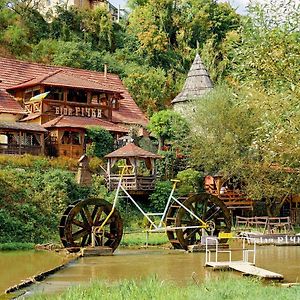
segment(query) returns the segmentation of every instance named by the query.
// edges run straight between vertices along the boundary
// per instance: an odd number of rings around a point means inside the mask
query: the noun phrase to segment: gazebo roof
[[[161,158],[161,156],[145,150],[137,146],[133,143],[129,143],[121,148],[114,151],[105,156],[105,158],[126,158],[130,157],[147,158],[152,158],[157,159]]]
[[[196,99],[202,96],[206,93],[213,88],[213,84],[206,69],[205,68],[201,59],[198,53],[197,53],[193,63],[189,71],[187,79],[181,92],[173,99],[171,103],[174,104],[179,102],[183,102]]]

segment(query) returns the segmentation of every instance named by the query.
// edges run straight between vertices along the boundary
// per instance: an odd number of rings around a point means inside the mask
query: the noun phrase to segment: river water
[[[62,292],[72,285],[83,284],[95,279],[102,279],[110,281],[122,279],[140,279],[154,274],[161,280],[170,280],[182,285],[194,281],[200,281],[214,277],[221,273],[203,267],[205,260],[205,253],[186,253],[174,250],[147,249],[139,250],[118,249],[113,256],[89,257],[80,258],[76,261],[71,263],[64,269],[48,277],[45,281],[36,284],[26,289],[29,294],[40,292],[49,294]],[[5,290],[8,286],[21,282],[19,281],[54,266],[59,264],[64,260],[58,254],[50,252],[44,252],[25,251],[21,252],[14,252],[0,253],[0,291]],[[282,274],[286,282],[296,282],[300,281],[300,247],[292,246],[285,247],[265,246],[257,247],[257,256],[256,265],[263,268]],[[234,276],[241,276],[235,272],[229,272]]]

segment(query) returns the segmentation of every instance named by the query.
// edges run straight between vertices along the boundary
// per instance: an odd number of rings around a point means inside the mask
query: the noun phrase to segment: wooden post
[[[19,131],[19,154],[21,155],[22,154],[21,145],[21,131]]]
[[[43,156],[45,153],[45,142],[44,135],[42,132],[40,139],[41,153]]]

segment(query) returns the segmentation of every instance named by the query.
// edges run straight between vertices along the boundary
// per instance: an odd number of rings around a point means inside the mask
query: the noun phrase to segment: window
[[[119,108],[118,107],[118,103],[117,99],[112,99],[111,104],[112,104],[112,108],[115,109]]]
[[[77,145],[81,145],[81,141],[80,134],[79,132],[68,131],[64,131],[64,133],[62,137],[61,142],[62,144]]]
[[[83,90],[69,90],[68,92],[67,101],[70,102],[87,103],[87,92]]]
[[[105,93],[95,93],[95,92],[91,94],[91,103],[94,104],[100,104],[102,106],[107,106],[107,98]]]
[[[25,90],[24,97],[24,101],[26,102],[30,101],[31,98],[39,94],[40,94],[40,89],[39,87],[36,87],[32,88]]]
[[[50,92],[47,97],[49,99],[59,101],[63,101],[64,99],[64,92],[63,88],[51,87],[46,87],[45,90],[45,92]]]

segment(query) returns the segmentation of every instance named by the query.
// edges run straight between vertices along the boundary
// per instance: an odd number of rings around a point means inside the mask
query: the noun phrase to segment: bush
[[[0,243],[15,242],[25,242],[40,243],[58,238],[57,227],[61,215],[69,203],[79,198],[83,198],[87,196],[89,192],[89,188],[82,188],[76,184],[73,173],[59,169],[45,169],[41,167],[44,164],[40,163],[31,168],[24,169],[8,167],[0,171]]]
[[[91,142],[87,147],[86,153],[90,156],[103,157],[107,154],[114,150],[113,149],[114,140],[111,134],[106,130],[102,128],[98,127],[92,127],[92,126],[87,128],[87,137],[90,142],[91,140]]]
[[[197,171],[190,168],[185,170],[178,172],[177,177],[180,181],[178,192],[180,195],[184,195],[188,194],[192,192],[196,193],[200,190],[201,186],[200,182],[201,180],[201,172]]]
[[[149,198],[150,202],[150,206],[153,211],[158,212],[162,212],[165,207],[166,204],[169,197],[170,193],[172,189],[172,183],[169,181],[159,181],[161,182],[157,182],[155,188],[154,192],[151,194]]]

